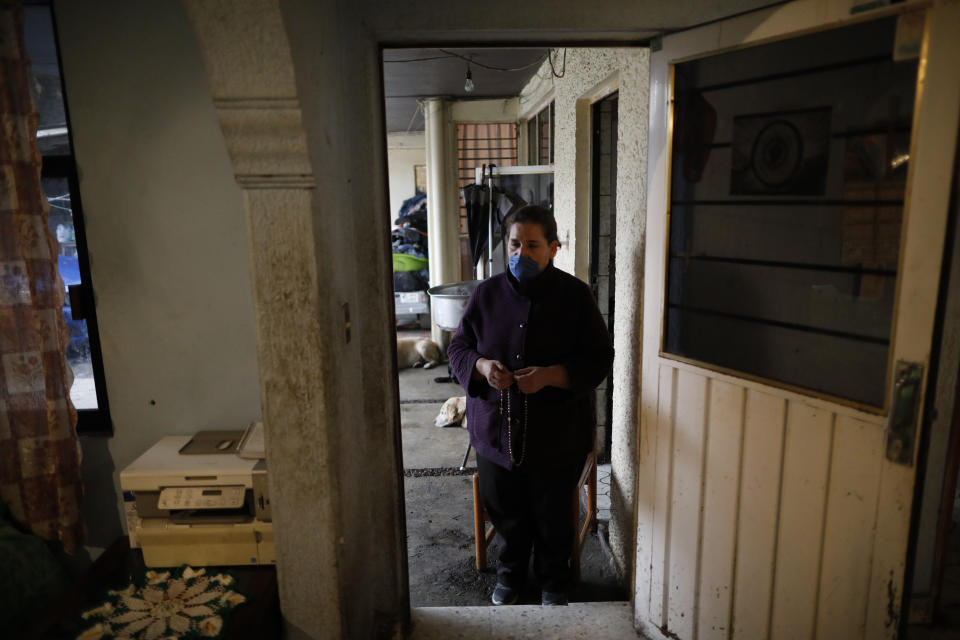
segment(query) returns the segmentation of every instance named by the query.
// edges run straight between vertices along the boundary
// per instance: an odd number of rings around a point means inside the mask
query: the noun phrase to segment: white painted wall
[[[487,123],[498,122],[512,123],[517,121],[520,103],[518,98],[498,99],[462,100],[451,102],[451,117],[454,122],[483,122]]]
[[[425,165],[426,160],[424,131],[407,133],[387,133],[387,153],[390,209],[388,216],[391,222],[396,218],[403,201],[415,195],[415,184],[414,169],[415,165]]]
[[[85,515],[91,548],[105,547],[122,532],[118,472],[164,434],[189,434],[201,429],[242,428],[261,414],[244,208],[212,106],[196,41],[180,3],[135,4],[105,0],[82,5],[57,1],[55,8],[89,245],[91,270],[114,433],[112,438],[84,438]]]
[[[639,418],[635,399],[639,391],[640,318],[645,220],[645,189],[648,116],[649,50],[642,48],[572,48],[566,50],[566,67],[562,78],[555,78],[547,61],[520,94],[521,119],[533,116],[554,98],[555,102],[554,205],[562,247],[555,259],[555,265],[587,281],[590,240],[590,104],[614,91],[619,91],[617,158],[617,225],[614,339],[615,346],[613,413],[610,541],[619,572],[629,571],[634,536],[633,491],[635,482],[636,434]],[[554,67],[560,72],[561,56],[555,55]]]

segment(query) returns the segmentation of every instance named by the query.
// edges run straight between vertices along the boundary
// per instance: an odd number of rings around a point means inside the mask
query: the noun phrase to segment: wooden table
[[[100,604],[105,599],[107,590],[124,588],[146,570],[140,549],[129,549],[128,537],[124,536],[117,539],[60,598],[49,611],[49,615],[23,636],[23,640],[73,640],[91,624],[81,619],[81,613]],[[208,574],[227,570],[238,578],[235,590],[248,597],[248,601],[239,606],[226,616],[222,639],[227,640],[270,640],[280,638],[282,627],[275,567],[271,565],[255,566],[207,567]]]

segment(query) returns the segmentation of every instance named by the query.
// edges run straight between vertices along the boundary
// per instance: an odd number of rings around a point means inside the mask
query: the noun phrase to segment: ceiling
[[[424,115],[418,109],[418,99],[426,97],[445,97],[459,99],[516,97],[545,61],[549,48],[505,48],[387,49],[383,50],[384,87],[387,132],[424,131]],[[475,87],[472,92],[465,91],[464,87],[468,63]]]

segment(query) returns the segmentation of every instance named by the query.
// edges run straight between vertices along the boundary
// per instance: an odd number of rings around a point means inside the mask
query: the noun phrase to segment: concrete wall
[[[238,182],[242,183],[250,227],[261,380],[277,554],[278,580],[287,638],[391,637],[409,616],[400,453],[400,429],[390,277],[388,208],[379,51],[369,39],[355,5],[304,2],[191,0],[185,3],[204,50],[204,63]]]
[[[113,438],[83,438],[85,494],[84,511],[93,555],[121,534],[122,505],[119,500],[119,471],[163,435],[188,434],[201,429],[243,428],[261,413],[243,200],[235,182],[203,72],[199,50],[182,7],[176,3],[134,4],[106,0],[92,3],[56,2],[55,8],[84,212],[109,402],[114,426]]]
[[[636,400],[639,388],[643,248],[646,194],[645,189],[648,113],[649,51],[642,48],[571,48],[566,50],[566,67],[562,78],[555,78],[546,62],[520,94],[523,119],[535,115],[553,95],[555,102],[555,210],[562,247],[555,259],[555,265],[587,281],[590,240],[590,104],[614,91],[619,91],[617,151],[617,227],[614,338],[615,345],[613,414],[610,542],[619,572],[629,571],[634,534],[633,498],[638,417]],[[563,55],[554,55],[554,66],[559,74]]]
[[[403,201],[415,195],[415,186],[414,169],[415,165],[425,165],[426,160],[424,131],[407,133],[387,133],[387,154],[389,185],[389,218],[391,222],[396,218]]]

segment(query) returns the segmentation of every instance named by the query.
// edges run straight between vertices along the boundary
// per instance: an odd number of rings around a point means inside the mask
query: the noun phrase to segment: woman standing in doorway
[[[571,508],[578,476],[595,440],[594,388],[609,374],[614,353],[606,327],[587,284],[551,265],[559,246],[556,221],[549,210],[533,205],[520,208],[505,220],[510,270],[485,280],[473,292],[447,352],[452,370],[467,391],[467,421],[471,443],[476,451],[482,501],[499,537],[498,582],[491,598],[495,605],[516,603],[525,582],[531,551],[544,605],[566,605],[574,531]]]

